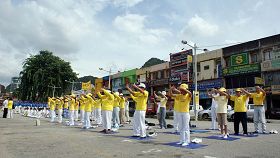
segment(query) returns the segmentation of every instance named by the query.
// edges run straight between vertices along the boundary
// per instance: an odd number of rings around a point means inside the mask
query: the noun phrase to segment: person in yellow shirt
[[[75,99],[74,115],[74,121],[78,122],[76,121],[78,121],[79,113],[79,101],[77,96]]]
[[[266,123],[265,116],[264,101],[266,96],[266,92],[261,88],[258,86],[255,87],[256,91],[255,93],[251,93],[250,96],[252,99],[253,97],[254,109],[254,122],[255,132],[253,133],[262,133],[266,133]],[[262,127],[262,131],[260,132],[259,129],[259,123],[261,123]]]
[[[172,91],[172,89],[174,89],[170,84],[168,93],[169,97],[172,97],[170,98],[174,99],[173,112],[173,132],[171,133],[178,133],[179,127],[178,129],[179,125],[179,124],[177,120],[177,112],[176,112],[178,108],[178,102],[179,104],[178,100],[176,100],[173,94],[175,92],[176,94],[180,94],[179,92],[181,91]]]
[[[94,101],[93,100],[92,95],[93,94],[89,93],[84,97],[86,98],[85,105],[85,110],[84,121],[83,128],[88,129],[91,127],[90,117],[92,110],[92,106]]]
[[[80,120],[83,125],[84,121],[85,107],[86,99],[84,94],[82,94],[79,100],[80,104]]]
[[[75,122],[74,124],[74,114],[76,102],[75,96],[73,93],[69,98],[69,102],[70,100],[69,105],[69,126],[74,126]]]
[[[140,83],[138,86],[134,84],[133,83],[133,88],[137,90],[137,92],[131,90],[129,86],[127,84],[126,86],[127,90],[131,93],[131,97],[135,103],[136,104],[135,108],[136,107],[133,118],[134,118],[133,129],[133,136],[142,138],[146,138],[146,132],[145,117],[147,106],[148,95],[149,95],[148,91],[144,90],[146,89],[146,87],[144,83]]]
[[[189,109],[190,102],[192,97],[192,93],[188,90],[188,85],[186,84],[181,84],[177,90],[174,86],[172,87],[171,88],[170,93],[173,98],[175,98],[176,103],[177,101],[177,105],[178,107],[174,110],[176,110],[177,120],[179,124],[180,140],[180,142],[176,144],[182,144],[180,145],[185,146],[189,145],[190,141],[190,133],[189,124],[190,120]],[[174,91],[178,94],[174,94],[173,92]]]
[[[246,135],[248,134],[247,129],[247,110],[246,101],[249,97],[250,95],[251,94],[242,88],[238,88],[235,90],[236,94],[237,95],[232,95],[230,96],[230,100],[234,101],[234,129],[235,133],[233,134],[238,135],[239,133],[239,126],[240,122],[241,122],[244,134],[245,135]],[[242,93],[245,93],[245,95],[240,94]]]
[[[8,109],[7,118],[8,118],[12,119],[13,117],[13,99],[10,97],[9,96],[8,103]]]
[[[124,126],[125,122],[125,102],[126,100],[122,93],[120,93],[120,126]]]
[[[159,95],[159,97],[156,93],[155,91],[154,94],[155,98],[159,100],[158,104],[159,108],[159,122],[161,130],[163,128],[167,129],[165,128],[167,128],[166,119],[165,121],[166,113],[166,106],[168,99],[166,96],[166,92],[165,91],[159,92],[158,91]]]
[[[56,116],[55,112],[56,104],[54,96],[53,98],[48,97],[49,107],[50,111],[50,115],[51,119],[50,122],[54,122],[55,116]]]
[[[97,94],[101,100],[102,108],[101,107],[102,113],[102,122],[104,129],[104,130],[100,131],[105,133],[107,133],[105,134],[111,133],[111,126],[112,114],[114,102],[114,95],[110,93],[112,92],[110,90],[106,90],[102,88],[101,91],[102,92],[105,94],[103,96],[99,91]]]
[[[119,95],[119,92],[115,92],[114,94],[113,92],[114,98],[114,103],[113,107],[114,106],[113,110],[112,119],[113,124],[113,128],[119,128],[120,122],[119,116],[120,108],[120,101],[121,99]]]
[[[56,101],[56,105],[58,114],[58,123],[62,123],[62,118],[63,108],[64,103],[63,99],[64,101],[63,97],[59,97],[61,98],[57,97]]]
[[[95,109],[94,113],[95,112],[96,121],[95,121],[97,125],[97,126],[101,126],[102,124],[101,109],[101,99],[97,96],[96,98],[94,108],[95,106],[94,111]]]
[[[68,119],[69,117],[69,108],[68,110],[69,106],[69,100],[71,99],[68,99],[68,96],[64,96],[63,102],[64,100],[63,109],[63,117]]]

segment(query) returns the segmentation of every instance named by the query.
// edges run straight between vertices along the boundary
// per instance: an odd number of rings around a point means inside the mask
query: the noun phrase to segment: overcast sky
[[[182,39],[197,43],[198,46],[204,46],[229,43],[241,42],[278,34],[280,31],[279,11],[280,1],[276,0],[196,0],[0,0],[0,84],[9,85],[12,76],[17,76],[22,69],[22,62],[31,54],[36,54],[40,50],[48,50],[67,61],[70,61],[73,69],[80,76],[91,75],[99,77],[107,75],[107,73],[99,71],[98,66],[107,69],[111,68],[115,71],[141,67],[145,62],[152,57],[156,57],[165,60],[169,60],[169,53],[173,53],[180,50],[184,47],[180,42]],[[208,47],[210,50],[218,47]]]

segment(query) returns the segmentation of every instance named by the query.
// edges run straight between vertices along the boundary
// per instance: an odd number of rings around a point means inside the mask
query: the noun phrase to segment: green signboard
[[[271,67],[274,68],[280,68],[280,59],[274,59],[276,60],[272,60],[271,63]]]
[[[234,75],[243,74],[257,72],[261,71],[260,70],[260,65],[258,64],[251,64],[249,65],[244,65],[231,67],[223,69],[223,75],[226,76]]]
[[[232,55],[230,58],[231,62],[231,66],[234,66],[245,65],[249,63],[248,54],[249,53],[240,53],[242,54]]]

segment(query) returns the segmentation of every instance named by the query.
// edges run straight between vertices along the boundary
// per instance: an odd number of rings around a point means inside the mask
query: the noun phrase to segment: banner
[[[225,68],[223,70],[223,74],[224,76],[237,75],[243,74],[256,72],[260,72],[260,66],[257,62],[257,64],[244,65],[231,67]]]
[[[232,55],[230,58],[231,62],[231,66],[234,66],[245,65],[249,63],[248,53],[240,53],[242,54]]]
[[[82,89],[85,90],[91,90],[92,86],[91,85],[91,81],[87,81],[89,82],[82,82]]]

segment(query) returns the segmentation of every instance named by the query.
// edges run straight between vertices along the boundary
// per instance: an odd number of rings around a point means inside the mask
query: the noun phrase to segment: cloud
[[[143,1],[144,0],[113,0],[113,4],[118,7],[132,7]]]
[[[193,16],[188,22],[186,27],[183,31],[188,34],[190,34],[202,36],[206,37],[209,36],[213,36],[217,34],[219,30],[219,29],[218,25],[209,23],[209,22],[197,15]]]
[[[113,24],[116,28],[123,32],[127,33],[135,39],[149,44],[155,44],[165,40],[165,38],[172,35],[172,34],[169,30],[162,28],[157,28],[155,29],[146,27],[145,24],[147,21],[147,17],[145,16],[140,15],[136,14],[128,14],[121,16],[117,16],[114,21]]]
[[[257,11],[264,5],[264,1],[259,1],[252,7],[253,11]]]

